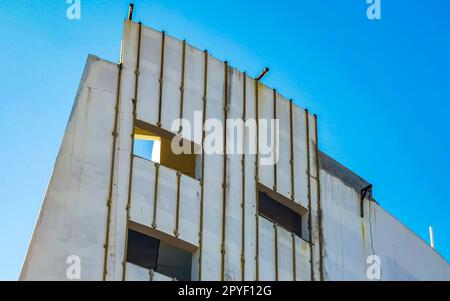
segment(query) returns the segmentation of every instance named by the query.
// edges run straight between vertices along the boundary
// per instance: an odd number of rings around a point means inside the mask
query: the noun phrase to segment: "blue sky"
[[[437,250],[449,261],[450,255],[450,193],[447,187],[449,183],[450,115],[450,2],[445,0],[421,1],[410,0],[382,1],[382,20],[370,21],[366,18],[366,0],[228,1],[156,1],[136,1],[135,20],[188,41],[252,75],[256,75],[267,65],[272,69],[263,81],[319,116],[320,148],[373,184],[375,197],[381,205],[428,242],[428,225],[434,225]],[[91,53],[112,61],[118,61],[123,19],[126,15],[129,1],[97,0],[81,0],[81,20],[66,19],[66,0],[31,1],[9,1],[0,4],[0,53],[2,60],[0,107],[0,280],[15,280],[18,276],[72,106],[87,55]]]

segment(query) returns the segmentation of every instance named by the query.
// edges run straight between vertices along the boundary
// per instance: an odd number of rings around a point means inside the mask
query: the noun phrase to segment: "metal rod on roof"
[[[128,16],[128,20],[132,21],[130,20],[132,20],[134,5],[133,3],[130,3],[129,7]]]
[[[430,245],[433,249],[435,248],[434,237],[433,227],[431,226],[429,226],[430,243]]]
[[[260,81],[262,78],[263,77],[269,72],[269,68],[267,66],[256,79],[258,81]]]

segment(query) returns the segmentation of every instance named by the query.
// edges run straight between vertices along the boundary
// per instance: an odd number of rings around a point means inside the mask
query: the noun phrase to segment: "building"
[[[20,280],[67,280],[73,257],[79,259],[81,280],[429,280],[450,280],[450,268],[445,259],[387,212],[371,196],[371,185],[320,151],[318,147],[317,118],[252,77],[181,41],[126,19],[124,26],[120,64],[113,63],[89,56],[55,166],[20,276]],[[241,153],[209,154],[204,149],[209,132],[202,126],[209,120],[220,120],[224,135],[214,144],[221,150],[228,150],[243,141],[246,150]],[[236,135],[226,119],[255,120],[257,133],[253,134],[245,124],[240,125],[245,135]],[[182,137],[182,146],[194,151],[190,154],[176,154],[171,146],[174,137]],[[261,130],[260,120],[278,120],[275,126]],[[269,151],[261,152],[262,140],[271,141]],[[252,145],[259,145],[254,152],[249,151]],[[188,121],[176,124],[179,118]]]

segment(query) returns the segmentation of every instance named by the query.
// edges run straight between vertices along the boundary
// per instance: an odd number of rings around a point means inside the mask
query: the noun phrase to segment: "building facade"
[[[68,271],[75,262],[80,264],[78,280],[262,280],[450,280],[449,264],[437,252],[380,207],[371,195],[371,185],[320,151],[318,147],[317,117],[253,78],[182,41],[126,19],[119,65],[89,56],[63,140],[23,266],[20,280],[69,280]],[[213,142],[208,140],[216,128],[205,126],[209,120],[220,121],[222,137]],[[176,153],[173,147],[174,138],[190,152]],[[204,144],[213,145],[222,153],[208,153]],[[272,127],[262,127],[262,121],[275,120]],[[240,120],[244,123],[229,124],[226,120]],[[256,133],[251,131],[251,121],[255,122]]]

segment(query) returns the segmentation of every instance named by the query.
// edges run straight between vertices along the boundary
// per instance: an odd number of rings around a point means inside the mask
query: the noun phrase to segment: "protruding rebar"
[[[263,77],[269,72],[269,68],[267,66],[256,79],[258,81],[260,81],[262,78]]]
[[[128,20],[132,21],[130,20],[132,20],[134,5],[133,3],[130,3],[129,7],[128,16]]]

